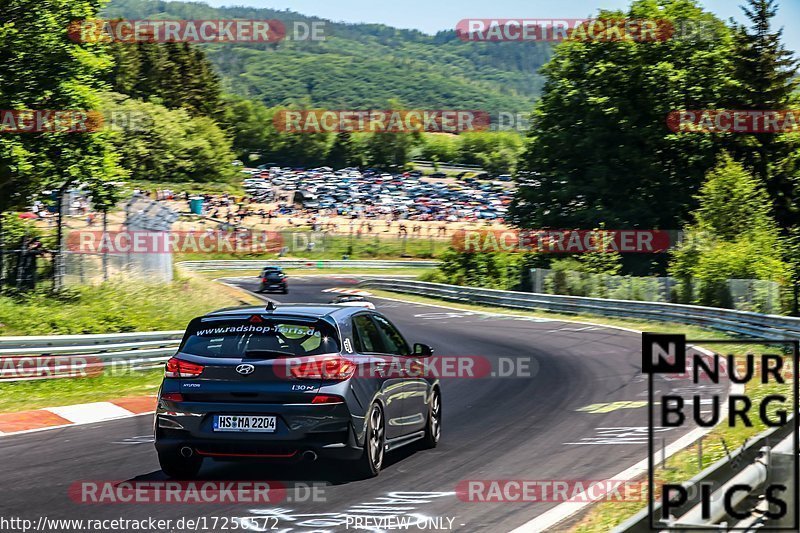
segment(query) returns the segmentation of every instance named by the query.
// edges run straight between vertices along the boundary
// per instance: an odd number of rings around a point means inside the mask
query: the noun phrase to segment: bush
[[[789,279],[789,267],[783,260],[785,244],[771,215],[770,201],[760,182],[727,154],[721,158],[718,164],[707,176],[699,196],[700,207],[695,214],[695,223],[687,228],[685,242],[673,252],[669,272],[681,282],[677,294],[680,302],[719,307],[731,308],[735,305],[729,287],[729,280],[738,279],[764,280],[786,284]],[[754,295],[750,299],[757,311],[770,300]]]

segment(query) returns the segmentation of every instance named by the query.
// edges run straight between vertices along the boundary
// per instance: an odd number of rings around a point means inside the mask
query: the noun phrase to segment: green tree
[[[479,253],[451,248],[443,254],[438,269],[429,279],[452,284],[510,290],[530,290],[530,268],[541,267],[546,261],[541,254],[525,253],[503,253],[497,252]]]
[[[316,167],[324,164],[330,141],[330,134],[324,133],[296,133],[278,132],[275,142],[267,147],[266,158],[279,164],[307,168]]]
[[[5,0],[0,17],[0,63],[4,72],[0,76],[0,110],[69,110],[86,111],[99,108],[99,101],[93,92],[104,86],[100,80],[110,66],[110,58],[103,54],[100,45],[74,43],[67,36],[70,21],[94,18],[101,4],[100,0],[56,0],[45,2],[34,0]],[[115,161],[108,134],[100,132],[90,134],[70,133],[28,133],[0,135],[0,212],[25,205],[32,193],[66,182],[93,179],[103,180],[114,175]]]
[[[682,287],[681,299],[705,305],[731,307],[727,284],[729,279],[747,279],[766,280],[784,283],[788,282],[789,266],[783,261],[784,245],[777,225],[772,216],[770,199],[760,181],[729,155],[723,153],[716,167],[709,172],[698,196],[699,207],[694,214],[695,222],[686,228],[685,242],[673,252],[669,272],[681,281]]]
[[[258,160],[269,161],[271,151],[270,147],[278,144],[278,133],[272,121],[277,110],[273,108],[268,108],[262,103],[236,96],[228,95],[225,100],[223,107],[224,111],[220,121],[223,128],[229,133],[236,156],[243,161]]]
[[[418,148],[418,157],[423,160],[444,163],[464,162],[459,159],[459,154],[462,138],[463,136],[440,134],[424,133],[421,137],[421,142]]]
[[[229,137],[211,118],[204,116],[191,116],[186,109],[169,109],[151,102],[144,102],[114,93],[104,95],[108,107],[135,119],[126,124],[116,124],[113,140],[121,156],[120,163],[133,179],[140,180],[171,182],[208,182],[229,180],[235,174],[231,163],[234,157]]]
[[[772,21],[778,8],[775,0],[748,0],[747,6],[741,6],[751,26],[737,26],[734,52],[734,71],[737,84],[732,105],[734,109],[765,110],[782,110],[791,108],[798,100],[795,93],[799,83],[797,61],[781,42],[783,30],[773,30]],[[795,204],[797,191],[796,162],[800,141],[796,135],[777,135],[770,132],[751,135],[739,135],[734,140],[735,151],[766,185],[774,206],[777,222],[784,228],[800,225],[800,212]]]
[[[403,168],[410,158],[410,151],[418,141],[420,134],[412,133],[376,133],[368,136],[365,145],[365,161],[368,166],[389,170],[394,170]]]
[[[337,134],[331,147],[327,154],[326,159],[327,164],[335,169],[339,169],[350,166],[359,166],[363,163],[357,147],[353,140],[351,133],[345,131]]]
[[[189,43],[157,43],[139,42],[134,45],[129,43],[114,43],[108,46],[114,58],[114,67],[108,77],[114,91],[140,99],[162,104],[170,108],[186,108],[193,116],[204,115],[219,118],[223,116],[220,81],[202,49]]]
[[[694,199],[706,171],[713,166],[719,147],[712,135],[671,134],[664,121],[671,110],[716,108],[731,85],[732,35],[728,28],[711,14],[703,11],[694,0],[651,1],[635,0],[627,12],[601,12],[601,18],[657,19],[700,24],[716,37],[697,40],[674,38],[659,42],[616,41],[610,42],[567,41],[557,45],[553,59],[542,69],[547,79],[542,99],[536,109],[518,174],[519,187],[511,213],[511,221],[523,227],[592,228],[604,222],[608,228],[640,227],[669,229],[678,227],[696,204]]]

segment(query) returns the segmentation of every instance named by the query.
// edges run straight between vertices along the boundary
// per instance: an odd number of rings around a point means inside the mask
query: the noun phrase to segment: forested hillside
[[[472,108],[490,111],[529,112],[542,86],[542,79],[536,72],[551,56],[552,46],[548,44],[522,43],[478,43],[461,41],[451,29],[431,36],[412,30],[403,30],[377,24],[348,24],[325,21],[325,41],[283,41],[278,43],[205,45],[205,50],[221,76],[225,90],[262,101],[267,106],[300,103],[332,108],[364,108],[385,106],[388,99],[398,99],[403,106],[423,108]],[[239,7],[213,8],[201,3],[167,2],[152,0],[113,0],[105,10],[105,17],[200,19],[279,19],[291,27],[291,22],[297,20],[308,22],[323,20],[288,11]]]

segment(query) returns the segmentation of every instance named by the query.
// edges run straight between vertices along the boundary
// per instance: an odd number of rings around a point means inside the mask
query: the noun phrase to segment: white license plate
[[[276,416],[253,416],[231,415],[215,415],[213,425],[213,430],[217,432],[274,432],[276,429]]]

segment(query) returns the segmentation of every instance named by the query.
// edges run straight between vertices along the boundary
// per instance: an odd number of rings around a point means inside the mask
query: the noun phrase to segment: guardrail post
[[[701,436],[697,442],[697,451],[698,467],[698,471],[703,471],[703,440],[704,436]]]
[[[794,470],[797,459],[791,451],[787,451],[772,449],[770,456],[769,468],[767,475],[767,485],[780,484],[786,486],[786,490],[779,495],[783,501],[787,504],[786,514],[780,519],[771,520],[767,523],[767,527],[793,527],[797,518],[794,514],[794,506],[793,504],[795,496]],[[780,510],[774,505],[770,505],[769,508],[771,512],[777,512]]]

